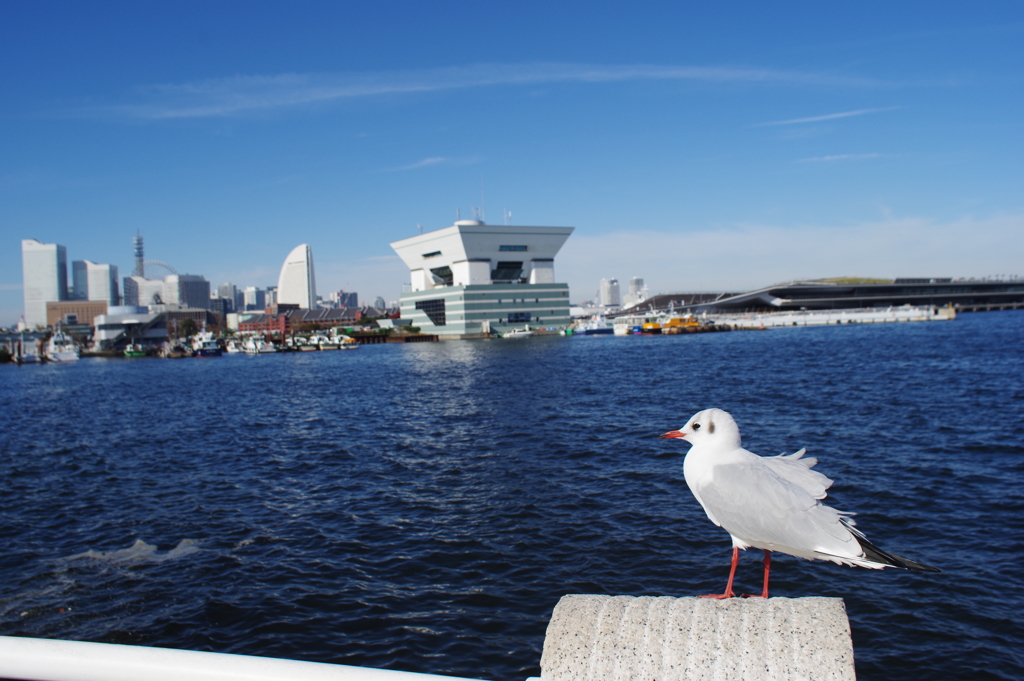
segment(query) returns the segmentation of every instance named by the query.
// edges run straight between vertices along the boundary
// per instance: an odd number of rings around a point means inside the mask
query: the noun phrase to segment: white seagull
[[[890,567],[932,572],[940,570],[884,551],[868,542],[848,514],[821,503],[833,481],[811,468],[818,462],[813,458],[803,458],[804,448],[790,455],[762,457],[743,449],[737,424],[728,412],[718,409],[709,409],[696,413],[682,428],[660,435],[661,439],[681,438],[692,445],[684,460],[684,476],[690,489],[712,522],[726,530],[732,537],[733,548],[731,569],[725,593],[703,596],[709,598],[731,598],[739,550],[754,547],[765,550],[762,598],[767,598],[771,550],[809,559],[829,560],[836,563],[875,569]]]

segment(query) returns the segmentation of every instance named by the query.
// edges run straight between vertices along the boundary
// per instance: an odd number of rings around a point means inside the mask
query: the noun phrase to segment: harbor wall
[[[632,681],[745,680],[804,679],[850,681],[855,679],[852,639],[843,600],[834,598],[738,598],[722,599],[588,595],[564,595],[555,608],[546,633],[541,662],[541,681]]]

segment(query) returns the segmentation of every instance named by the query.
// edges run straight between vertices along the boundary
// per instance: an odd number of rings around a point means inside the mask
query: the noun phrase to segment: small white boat
[[[338,348],[344,350],[355,350],[359,348],[359,344],[357,340],[344,334],[341,334],[334,337],[334,338],[338,344]]]
[[[242,343],[237,340],[233,339],[226,344],[225,351],[230,354],[243,353],[244,351]]]
[[[321,335],[315,335],[310,338],[310,342],[316,345],[321,350],[334,350],[339,348],[340,342],[336,339]]]
[[[249,338],[243,346],[243,349],[246,354],[260,354],[278,352],[277,347],[259,338]]]
[[[49,361],[63,363],[78,361],[80,358],[80,350],[77,344],[58,326],[46,346],[46,357]]]
[[[506,332],[501,335],[502,338],[529,338],[535,336],[534,332],[526,328],[523,329],[514,329],[510,331]]]

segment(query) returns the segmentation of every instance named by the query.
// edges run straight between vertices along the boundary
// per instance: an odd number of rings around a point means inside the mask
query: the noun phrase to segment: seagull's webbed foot
[[[697,596],[698,598],[719,599],[735,598],[735,594],[730,590],[723,594],[715,594],[701,595]]]

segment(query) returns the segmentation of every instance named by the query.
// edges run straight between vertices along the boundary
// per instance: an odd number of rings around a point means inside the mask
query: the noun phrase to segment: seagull
[[[732,588],[738,562],[738,550],[753,547],[765,550],[762,598],[768,598],[770,552],[776,551],[812,560],[817,559],[874,569],[890,567],[929,572],[941,572],[935,568],[886,552],[870,543],[848,514],[821,503],[833,481],[824,475],[811,469],[818,461],[813,457],[804,458],[805,448],[786,456],[762,457],[742,448],[739,429],[733,417],[724,410],[713,408],[698,412],[682,428],[662,434],[659,439],[684,439],[692,445],[684,460],[684,474],[687,484],[711,521],[731,534],[733,546],[731,570],[725,592],[701,597],[720,599],[735,597]]]

